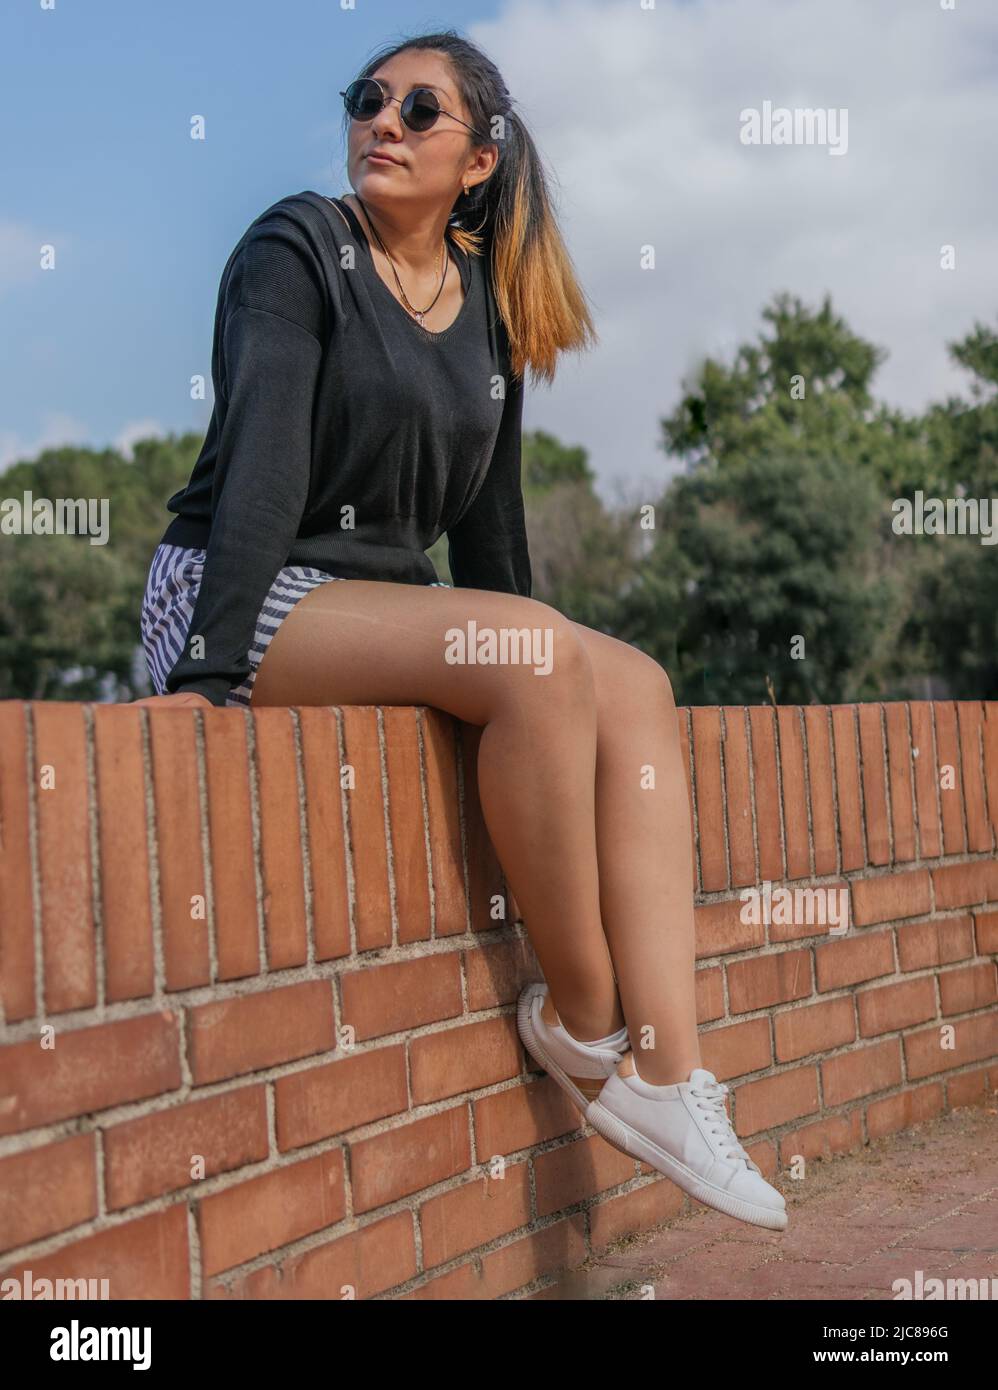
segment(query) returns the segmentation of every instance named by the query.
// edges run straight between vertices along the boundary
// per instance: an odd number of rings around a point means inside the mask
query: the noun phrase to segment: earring
[[[466,197],[470,196],[469,186],[465,183],[463,187],[464,194]]]

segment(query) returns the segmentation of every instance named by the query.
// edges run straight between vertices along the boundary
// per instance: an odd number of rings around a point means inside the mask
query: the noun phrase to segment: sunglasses
[[[486,143],[492,143],[489,136],[485,136],[457,117],[441,109],[435,93],[430,88],[415,88],[399,102],[402,122],[410,129],[417,132],[424,132],[432,128],[441,115],[455,119]],[[363,122],[369,122],[391,101],[399,101],[389,95],[376,79],[370,78],[353,81],[346,90],[339,93],[344,99],[345,108],[352,119]]]

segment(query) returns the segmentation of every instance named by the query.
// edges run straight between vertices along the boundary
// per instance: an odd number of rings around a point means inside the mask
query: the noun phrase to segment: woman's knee
[[[595,706],[595,676],[588,651],[573,623],[557,610],[537,600],[520,598],[506,634],[509,664],[502,667],[505,677],[502,683],[516,701],[534,697],[549,704]],[[522,668],[525,663],[530,667],[530,681],[525,683]]]

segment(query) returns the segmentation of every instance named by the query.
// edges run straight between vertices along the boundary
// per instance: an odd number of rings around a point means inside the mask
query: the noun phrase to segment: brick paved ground
[[[640,1299],[649,1295],[641,1289],[653,1285],[656,1300],[893,1300],[893,1279],[923,1277],[998,1278],[998,1110],[991,1106],[958,1110],[875,1143],[854,1154],[811,1164],[806,1182],[779,1182],[788,1204],[789,1226],[783,1233],[760,1230],[693,1203],[688,1213],[654,1234],[618,1246],[532,1297],[562,1300]]]

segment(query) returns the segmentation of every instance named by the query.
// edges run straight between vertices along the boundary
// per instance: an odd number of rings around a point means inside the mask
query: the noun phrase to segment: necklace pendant
[[[418,324],[422,326],[424,322],[424,313],[420,311],[417,311],[415,316]]]

